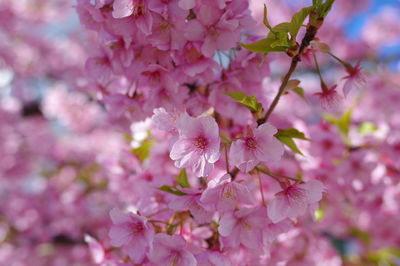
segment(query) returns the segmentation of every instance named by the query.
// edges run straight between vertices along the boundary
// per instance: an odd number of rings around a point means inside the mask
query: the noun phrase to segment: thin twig
[[[267,122],[270,116],[277,105],[286,88],[290,78],[297,66],[298,62],[302,61],[301,60],[300,58],[306,47],[308,47],[310,43],[314,38],[317,32],[318,28],[314,26],[310,25],[307,29],[306,33],[303,38],[302,42],[299,49],[297,53],[292,59],[290,67],[288,71],[284,77],[277,93],[265,115],[265,116],[257,121],[258,125],[265,124],[263,123]]]

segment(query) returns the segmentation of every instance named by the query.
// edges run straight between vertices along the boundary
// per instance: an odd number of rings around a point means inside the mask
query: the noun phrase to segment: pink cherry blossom
[[[157,234],[154,238],[153,246],[149,255],[149,259],[154,263],[158,265],[166,265],[193,266],[197,265],[196,259],[191,252],[187,250],[186,242],[182,236],[176,235],[169,235],[163,233]]]
[[[223,242],[227,244],[229,247],[233,248],[238,247],[241,243],[248,248],[253,249],[261,248],[263,244],[263,234],[262,232],[263,228],[266,224],[267,219],[265,210],[262,208],[244,208],[234,212],[227,212],[223,214],[220,220],[218,230],[220,234],[224,237]]]
[[[221,10],[213,4],[208,5],[202,5],[198,13],[198,19],[189,21],[185,34],[185,37],[189,40],[193,41],[204,40],[204,42],[201,49],[203,54],[208,57],[212,57],[217,49],[223,50],[227,50],[234,46],[235,41],[239,41],[239,36],[237,31],[235,31],[239,25],[239,21],[236,19],[230,19],[228,13],[221,14]]]
[[[240,169],[245,172],[252,170],[255,166],[261,162],[274,162],[280,160],[284,152],[283,145],[274,136],[277,132],[276,128],[269,124],[263,124],[251,131],[242,139],[237,140],[232,143],[229,154],[229,158],[233,165],[237,166]]]
[[[272,222],[276,223],[288,217],[292,219],[296,219],[299,216],[303,215],[312,204],[322,200],[323,184],[319,181],[315,180],[311,180],[303,184],[295,184],[287,186],[283,191],[278,192],[268,205],[268,215]]]
[[[189,210],[192,215],[196,221],[200,224],[210,222],[213,216],[213,212],[206,210],[203,205],[200,201],[201,193],[199,190],[191,189],[187,188],[183,188],[182,191],[188,195],[178,197],[171,201],[169,205],[170,208],[177,211]]]
[[[153,110],[154,114],[152,118],[153,123],[161,130],[167,131],[170,132],[175,132],[176,130],[176,126],[175,122],[176,118],[174,117],[163,108],[161,107],[162,108],[155,109]]]
[[[113,222],[113,226],[111,228],[109,232],[109,236],[111,239],[111,245],[118,247],[122,247],[125,253],[136,263],[141,263],[145,257],[148,251],[151,246],[153,240],[154,234],[153,228],[147,223],[147,219],[141,216],[137,215],[133,213],[127,213],[123,212],[116,208],[115,208],[110,211],[110,215]]]
[[[254,201],[253,197],[246,186],[238,182],[232,181],[229,174],[225,174],[219,178],[209,181],[207,189],[203,193],[200,199],[201,202],[210,208],[222,212],[234,210],[239,203],[252,204]]]
[[[361,64],[359,61],[354,67],[350,65],[346,66],[346,71],[348,75],[342,79],[346,80],[345,84],[343,86],[343,93],[346,97],[353,88],[360,89],[365,86],[366,81],[366,77],[361,68]]]
[[[150,35],[153,22],[153,18],[149,8],[148,10],[146,1],[142,0],[115,0],[113,4],[113,10],[112,14],[114,18],[121,19],[130,16],[133,18],[135,23],[142,33],[146,35]]]
[[[219,159],[220,153],[219,151],[220,147],[220,143],[218,126],[213,117],[201,117],[195,118],[191,117],[186,114],[182,114],[176,121],[179,137],[172,147],[170,154],[171,159],[175,160],[176,167],[181,168],[185,168],[190,167],[196,176],[203,177],[207,176],[213,168],[213,164]]]
[[[188,10],[194,8],[196,5],[196,1],[194,0],[179,0],[179,7],[181,7],[183,9]]]
[[[105,251],[103,246],[95,239],[89,235],[85,235],[85,242],[88,243],[93,261],[97,264],[102,264],[105,258]]]
[[[336,111],[340,109],[342,101],[342,97],[338,94],[336,89],[337,85],[335,85],[330,88],[329,88],[324,84],[322,84],[322,92],[315,93],[316,96],[318,96],[321,103],[321,107],[325,110],[332,111]]]

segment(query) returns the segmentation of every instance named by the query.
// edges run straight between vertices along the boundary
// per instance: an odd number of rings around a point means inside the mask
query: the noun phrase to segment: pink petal
[[[111,219],[114,224],[119,224],[129,222],[131,221],[131,219],[128,213],[126,213],[117,208],[113,208],[110,212],[109,214],[110,214]]]
[[[151,34],[152,32],[153,18],[151,14],[147,14],[141,16],[136,19],[136,24],[139,29],[143,34],[147,35],[146,36]]]
[[[97,264],[98,264],[102,263],[105,257],[105,254],[103,246],[95,239],[89,235],[86,234],[84,238],[86,243],[88,243],[90,251],[91,257],[92,255],[93,261]]]
[[[109,236],[111,239],[111,245],[113,246],[120,247],[126,244],[131,240],[132,236],[131,232],[125,227],[123,226],[112,226],[109,232]]]
[[[262,244],[262,235],[260,231],[248,224],[249,225],[242,225],[240,229],[240,242],[244,244],[246,247],[254,249],[259,248]]]
[[[197,261],[193,254],[185,250],[183,250],[182,252],[181,250],[179,263],[178,265],[196,266],[197,265]]]
[[[219,224],[218,231],[221,235],[226,237],[230,235],[233,229],[236,224],[236,218],[234,217],[232,212],[228,212],[228,213],[223,214],[219,222]]]
[[[146,253],[147,245],[140,241],[131,241],[124,249],[124,250],[133,261],[137,264],[141,263],[145,257]]]
[[[268,204],[267,209],[268,216],[274,224],[286,218],[290,210],[290,207],[286,197],[284,196],[279,195],[272,199],[270,203]]]
[[[115,18],[121,18],[129,16],[133,13],[134,5],[132,0],[115,0],[113,4],[113,9],[112,16]]]
[[[195,4],[195,0],[180,0],[178,4],[180,8],[184,9],[185,10],[189,10],[195,7],[196,3]]]
[[[193,204],[193,197],[191,196],[180,196],[182,197],[177,197],[170,202],[168,206],[172,209],[176,211],[181,211],[188,210],[191,204]]]
[[[235,141],[231,144],[231,145],[229,153],[229,159],[232,165],[233,165],[237,166],[245,161],[244,157],[244,140],[240,139]]]
[[[188,40],[193,41],[199,41],[203,39],[205,34],[205,29],[203,25],[197,20],[190,20],[187,24],[186,26],[184,35]]]
[[[201,48],[202,53],[207,57],[213,57],[216,50],[216,44],[214,39],[209,36],[208,35],[205,39],[203,44]]]
[[[191,150],[193,149],[192,144],[189,140],[184,139],[180,139],[176,141],[172,147],[170,154],[170,158],[173,160],[178,160],[194,151]]]
[[[198,177],[205,177],[209,175],[209,174],[212,170],[214,166],[213,164],[208,162],[205,157],[206,156],[201,156],[197,161],[197,162],[192,165],[192,170],[194,174]]]
[[[237,200],[243,203],[247,204],[251,204],[254,202],[254,198],[253,194],[249,191],[248,187],[239,183],[235,182],[233,182],[232,185],[235,189],[237,194]]]
[[[207,211],[201,206],[198,203],[194,202],[190,207],[190,212],[193,216],[197,223],[201,224],[210,222],[212,220],[213,214],[212,212]]]
[[[316,180],[313,180],[309,181],[304,184],[300,185],[301,186],[307,191],[307,199],[308,203],[311,203],[320,201],[322,198],[322,194],[324,187],[322,183],[320,181]]]

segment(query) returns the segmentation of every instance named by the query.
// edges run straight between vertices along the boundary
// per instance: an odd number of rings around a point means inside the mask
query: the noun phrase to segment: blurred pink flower
[[[346,81],[343,87],[343,93],[346,97],[350,91],[354,88],[357,89],[361,89],[366,83],[366,78],[361,68],[360,62],[358,62],[354,67],[350,65],[349,64],[346,68],[347,76],[342,79],[346,80]]]
[[[305,213],[307,209],[310,205],[319,201],[322,199],[323,185],[320,181],[315,180],[311,180],[303,184],[295,184],[287,186],[283,191],[277,193],[268,205],[268,215],[272,222],[276,223],[283,220],[287,217],[294,219],[301,215]]]
[[[153,246],[149,255],[150,260],[157,265],[166,265],[193,266],[197,265],[196,259],[192,253],[188,251],[186,246],[186,242],[182,236],[178,235],[168,235],[164,233],[160,233],[155,236]]]
[[[229,174],[222,175],[222,177],[212,180],[208,183],[208,187],[203,193],[200,199],[201,202],[212,209],[222,212],[233,210],[235,209],[238,203],[253,204],[253,196],[245,185],[232,181]]]
[[[118,247],[123,247],[124,252],[136,263],[141,263],[145,257],[146,254],[151,246],[153,240],[154,234],[153,228],[147,224],[147,219],[141,216],[137,215],[133,213],[127,213],[123,212],[116,208],[115,208],[110,211],[110,216],[112,220],[113,224],[109,232],[109,236],[111,239],[111,245]]]

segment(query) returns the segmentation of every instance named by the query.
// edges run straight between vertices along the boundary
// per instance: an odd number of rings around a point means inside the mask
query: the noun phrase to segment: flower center
[[[142,232],[144,229],[144,225],[141,223],[136,223],[136,224],[132,226],[131,231],[131,232],[135,234],[138,233]]]
[[[145,6],[143,1],[141,0],[140,0],[135,3],[134,4],[132,15],[135,17],[138,17],[144,15],[146,10],[145,11]]]
[[[245,140],[245,142],[246,146],[250,149],[255,149],[258,145],[257,141],[252,137],[247,137]]]
[[[207,139],[202,136],[200,136],[196,138],[194,142],[195,147],[200,150],[205,150],[207,148],[208,144],[208,143]]]
[[[233,191],[231,187],[232,186],[227,186],[226,188],[225,186],[223,193],[223,197],[227,199],[235,199],[235,196]]]
[[[287,196],[293,199],[299,199],[305,196],[305,191],[303,189],[293,186],[291,186],[287,188],[286,193]]]

